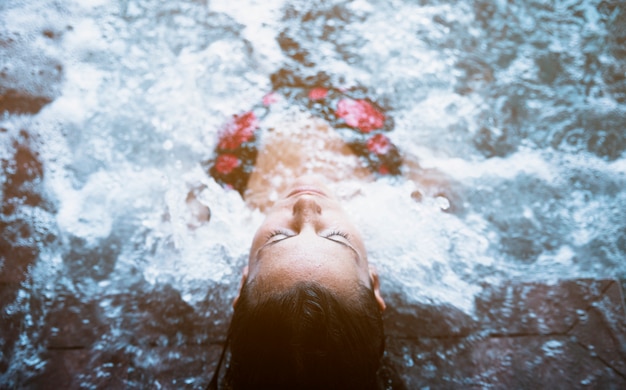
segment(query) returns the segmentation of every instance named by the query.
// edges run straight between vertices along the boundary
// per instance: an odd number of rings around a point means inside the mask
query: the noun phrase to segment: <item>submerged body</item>
[[[244,196],[245,201],[251,206],[264,210],[271,206],[278,198],[280,194],[286,194],[289,189],[299,185],[299,180],[304,176],[317,176],[317,185],[327,185],[349,180],[371,181],[375,179],[374,174],[360,162],[359,158],[332,128],[329,124],[319,118],[303,117],[284,121],[281,127],[263,134],[262,142],[253,172],[250,176]]]

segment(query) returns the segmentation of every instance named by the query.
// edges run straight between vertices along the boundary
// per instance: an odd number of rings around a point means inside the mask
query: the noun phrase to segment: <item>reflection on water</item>
[[[202,170],[201,162],[212,156],[218,128],[232,115],[254,107],[272,88],[270,75],[286,70],[303,78],[325,73],[336,87],[361,87],[395,119],[390,138],[407,155],[415,155],[425,168],[437,168],[454,179],[451,212],[443,213],[437,200],[416,202],[411,182],[386,178],[370,184],[345,183],[338,188],[367,239],[371,260],[378,265],[386,292],[407,302],[449,305],[472,317],[475,297],[484,284],[510,279],[531,280],[583,277],[625,277],[626,235],[626,132],[626,79],[624,75],[626,10],[616,1],[388,1],[277,2],[93,0],[56,2],[25,1],[0,5],[0,82],[2,189],[0,272],[3,341],[0,345],[0,382],[24,386],[43,377],[70,375],[84,387],[105,386],[141,387],[142,382],[196,387],[204,385],[223,335],[249,240],[262,215],[247,208],[235,191],[225,191]],[[209,223],[195,221],[184,203],[190,193],[211,211]],[[59,351],[64,352],[64,371],[55,366]]]

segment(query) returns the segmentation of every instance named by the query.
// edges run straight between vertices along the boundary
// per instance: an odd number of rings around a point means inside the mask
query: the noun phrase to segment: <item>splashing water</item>
[[[417,157],[423,167],[438,169],[453,180],[451,194],[417,203],[411,196],[415,185],[404,179],[381,179],[372,183],[345,182],[336,187],[364,234],[371,262],[377,265],[386,293],[403,295],[408,301],[449,304],[470,315],[480,285],[509,279],[534,280],[586,277],[626,278],[626,132],[623,30],[625,8],[607,1],[387,1],[330,1],[314,5],[303,1],[167,1],[121,0],[117,2],[93,1],[25,1],[0,5],[2,60],[1,91],[21,104],[10,108],[4,99],[0,137],[3,172],[2,249],[3,320],[7,323],[0,361],[2,382],[21,385],[45,372],[51,349],[74,351],[77,359],[90,360],[78,379],[82,387],[117,384],[134,387],[151,380],[149,367],[175,367],[173,361],[190,363],[188,378],[171,373],[172,384],[196,386],[205,382],[213,351],[196,362],[201,346],[221,341],[249,243],[263,215],[247,207],[236,192],[224,189],[203,171],[200,162],[212,156],[221,124],[259,101],[271,90],[270,75],[280,69],[292,69],[304,76],[325,72],[340,86],[361,86],[394,117],[395,127],[388,135],[404,154]],[[211,208],[211,222],[195,224],[184,202],[189,191],[200,188],[198,200]],[[109,359],[118,353],[129,357],[130,366]],[[557,352],[559,344],[546,344],[545,348]],[[181,347],[173,356],[170,346]]]

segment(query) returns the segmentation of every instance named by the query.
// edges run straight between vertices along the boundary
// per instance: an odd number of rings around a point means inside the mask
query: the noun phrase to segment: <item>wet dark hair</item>
[[[284,292],[265,296],[252,296],[256,289],[248,285],[244,286],[234,312],[228,335],[231,357],[224,381],[225,388],[234,390],[249,389],[375,389],[379,387],[377,376],[384,350],[384,337],[382,317],[372,289],[360,285],[354,299],[341,299],[328,289],[314,282],[301,282]]]

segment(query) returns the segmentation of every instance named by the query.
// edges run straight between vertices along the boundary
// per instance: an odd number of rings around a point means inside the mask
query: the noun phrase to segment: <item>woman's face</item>
[[[261,293],[279,292],[303,281],[312,281],[317,282],[342,297],[351,298],[360,284],[372,288],[382,310],[385,304],[380,296],[377,274],[369,267],[365,248],[360,234],[329,189],[314,177],[306,177],[298,180],[268,212],[265,220],[256,233],[251,247],[248,266],[244,273],[243,283],[255,281],[258,287],[268,290]]]

